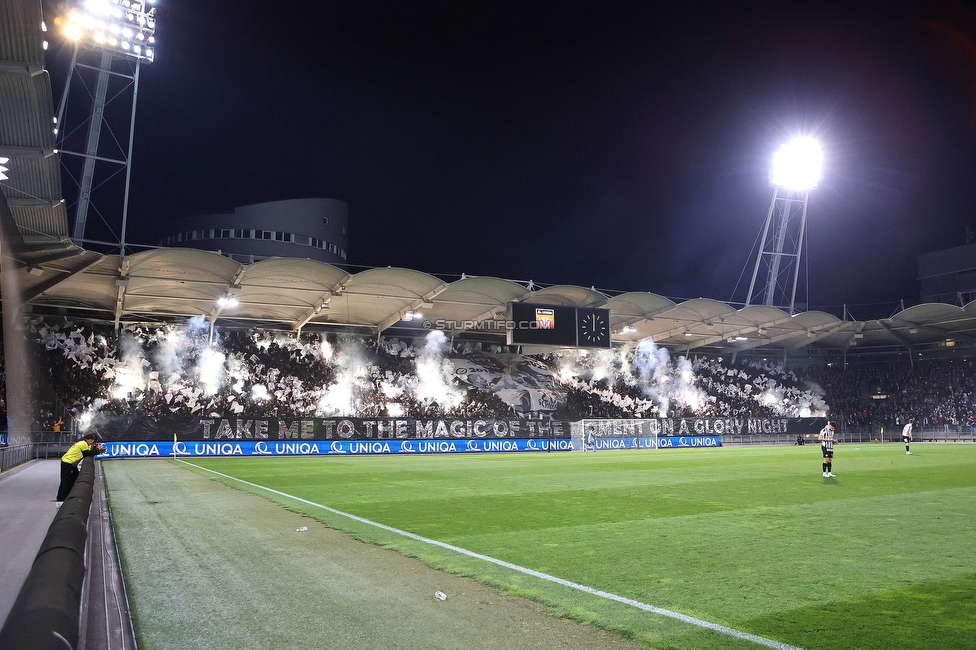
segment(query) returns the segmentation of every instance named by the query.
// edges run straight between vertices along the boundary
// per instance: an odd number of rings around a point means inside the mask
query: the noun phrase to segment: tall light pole
[[[774,154],[770,171],[770,183],[774,188],[773,195],[761,233],[761,241],[745,305],[760,304],[788,309],[791,314],[796,313],[796,296],[803,251],[806,244],[806,226],[809,192],[817,186],[821,176],[823,157],[819,143],[812,137],[795,138],[783,146]],[[762,268],[766,273],[765,279],[757,289],[757,282]]]
[[[73,0],[66,14],[57,20],[65,37],[75,44],[64,89],[58,109],[59,147],[66,169],[68,159],[81,159],[81,170],[67,175],[79,183],[72,237],[77,244],[84,246],[90,211],[97,214],[117,241],[99,242],[118,247],[120,255],[125,255],[128,200],[140,65],[155,60],[156,7],[153,0]],[[131,96],[127,138],[115,133],[111,119],[106,114],[106,108]],[[118,192],[103,190],[117,204],[99,207],[93,203],[93,194],[124,169],[126,174],[120,202]],[[84,101],[88,108],[83,119],[66,119],[70,89],[76,76],[80,82],[79,92],[71,96],[73,105]],[[102,210],[117,211],[121,204],[120,231],[114,231],[118,212],[103,214]],[[103,128],[108,131],[108,137],[103,136]]]

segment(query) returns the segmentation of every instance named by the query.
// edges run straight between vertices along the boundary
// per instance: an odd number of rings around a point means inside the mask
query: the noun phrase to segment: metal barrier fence
[[[0,472],[4,472],[17,466],[37,458],[58,458],[66,452],[72,442],[36,442],[32,443],[22,444],[0,447]]]

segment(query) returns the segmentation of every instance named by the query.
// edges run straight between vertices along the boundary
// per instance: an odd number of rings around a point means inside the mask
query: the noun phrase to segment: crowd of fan
[[[849,428],[890,427],[903,427],[909,418],[914,418],[918,427],[976,426],[976,364],[970,359],[949,360],[894,364],[849,365],[846,369],[836,365],[807,369],[806,374],[824,389],[826,401],[831,405],[831,412]]]
[[[900,426],[911,416],[921,425],[976,425],[976,369],[972,361],[929,362],[912,367],[880,364],[788,370],[776,365],[697,357],[656,367],[653,375],[616,351],[610,364],[595,355],[583,360],[553,354],[534,359],[537,367],[549,367],[559,396],[550,410],[532,412],[499,396],[490,386],[477,386],[452,373],[452,360],[476,351],[482,356],[502,349],[467,343],[432,360],[440,392],[433,395],[420,390],[423,341],[310,335],[302,338],[269,332],[232,332],[210,346],[208,328],[135,328],[116,336],[77,325],[49,325],[37,322],[33,330],[52,387],[65,406],[77,415],[99,411],[117,414],[274,417],[314,416],[391,417],[553,417],[562,419],[660,417],[804,417],[830,415],[852,429],[879,425]]]
[[[664,364],[642,383],[640,373],[619,355],[611,375],[601,377],[580,363],[567,374],[567,359],[553,355],[508,365],[511,375],[527,374],[520,367],[535,367],[532,381],[520,376],[485,386],[455,375],[450,357],[483,361],[503,348],[467,342],[426,360],[423,340],[414,344],[398,340],[310,335],[302,338],[267,332],[231,332],[211,346],[208,328],[202,326],[139,328],[123,331],[119,337],[70,324],[59,326],[36,322],[33,327],[53,389],[76,415],[94,412],[121,414],[137,413],[151,417],[171,415],[273,417],[315,416],[396,417],[554,417],[573,420],[585,417],[664,417],[705,416],[738,417],[784,414],[791,403],[811,402],[813,393],[801,387],[796,377],[774,367],[726,366],[719,360],[694,359],[690,369],[695,378],[684,377],[672,363]],[[436,391],[424,390],[432,375]],[[540,373],[552,379],[540,388]],[[540,391],[550,406],[540,409]]]
[[[568,385],[567,410],[571,420],[587,417],[606,418],[663,417],[679,418],[686,417],[760,418],[769,417],[813,417],[826,415],[828,408],[820,388],[779,366],[749,362],[729,366],[720,358],[693,357],[687,369],[694,379],[683,377],[670,365],[658,377],[644,377],[642,382],[639,372],[620,368],[620,362],[610,373],[583,373],[563,380]]]
[[[462,388],[456,378],[443,388],[451,403],[439,404],[436,399],[418,399],[411,390],[418,350],[394,340],[380,343],[373,339],[308,336],[299,339],[278,334],[257,332],[229,334],[211,347],[207,328],[139,328],[123,332],[116,345],[108,333],[101,334],[76,326],[59,327],[35,324],[37,341],[44,349],[52,387],[76,415],[97,411],[118,414],[137,413],[154,418],[169,415],[283,417],[307,416],[402,417],[429,417],[447,412],[455,416],[488,417],[511,410],[493,394],[471,387]]]

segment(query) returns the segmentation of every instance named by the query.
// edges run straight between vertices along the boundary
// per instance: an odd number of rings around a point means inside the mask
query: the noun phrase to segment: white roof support
[[[114,317],[114,328],[118,333],[120,318],[123,313],[125,292],[128,285],[128,276],[130,264],[130,260],[126,257],[122,257],[120,263],[118,280],[116,278],[117,296]]]
[[[447,289],[449,285],[445,282],[438,286],[438,287],[417,299],[410,302],[408,306],[404,311],[413,311],[420,308],[423,304],[429,302],[440,293]],[[403,318],[403,311],[399,310],[380,322],[376,329],[377,333],[381,332],[398,322]]]

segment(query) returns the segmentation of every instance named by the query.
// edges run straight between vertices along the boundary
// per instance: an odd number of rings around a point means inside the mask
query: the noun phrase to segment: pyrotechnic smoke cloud
[[[446,356],[449,345],[446,335],[442,331],[434,330],[426,335],[424,346],[416,356],[416,384],[413,388],[414,397],[421,402],[434,401],[445,411],[453,410],[459,406],[463,398],[463,392],[453,386],[454,365]]]

